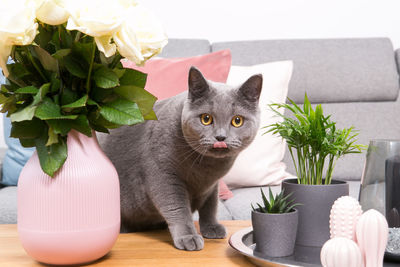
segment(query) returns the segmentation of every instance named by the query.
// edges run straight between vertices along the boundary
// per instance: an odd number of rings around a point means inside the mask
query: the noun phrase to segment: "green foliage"
[[[360,153],[366,148],[364,145],[356,144],[356,138],[358,134],[355,132],[353,127],[342,129],[336,128],[336,123],[330,120],[331,115],[325,116],[321,105],[317,105],[314,111],[307,96],[305,94],[303,108],[301,108],[289,98],[290,104],[273,104],[269,106],[277,115],[283,118],[283,121],[264,127],[268,129],[267,133],[270,132],[279,135],[286,140],[290,154],[294,163],[299,184],[308,184],[313,185],[330,184],[332,179],[332,175],[337,159],[347,154],[356,153]],[[283,108],[292,113],[292,116],[287,116],[279,112],[279,108]]]
[[[36,147],[38,153],[41,166],[44,172],[51,176],[63,165],[67,157],[67,133],[73,129],[92,137],[92,130],[107,132],[111,128],[140,123],[149,119],[157,119],[152,109],[157,98],[144,90],[147,74],[138,71],[124,68],[120,62],[121,56],[117,53],[108,59],[98,50],[93,37],[84,35],[77,31],[69,31],[65,29],[65,25],[52,26],[39,23],[39,33],[32,45],[22,46],[14,46],[11,57],[15,62],[7,65],[10,74],[7,78],[6,84],[1,87],[0,96],[1,112],[7,113],[12,122],[11,136],[20,139],[21,144],[26,147]]]
[[[258,208],[256,208],[251,204],[253,211],[257,212],[278,214],[287,213],[293,211],[293,208],[301,204],[296,203],[292,203],[295,201],[291,200],[288,200],[292,194],[292,193],[289,194],[285,196],[284,193],[284,189],[278,194],[274,196],[271,190],[271,188],[269,188],[269,201],[267,198],[264,193],[262,189],[260,188],[261,193],[263,202],[263,207],[261,204],[257,203]]]

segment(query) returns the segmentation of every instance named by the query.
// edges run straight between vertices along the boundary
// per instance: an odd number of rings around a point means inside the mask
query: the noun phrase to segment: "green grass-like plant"
[[[262,189],[260,188],[261,193],[263,202],[263,207],[261,204],[257,203],[258,208],[256,208],[251,204],[253,211],[257,212],[266,213],[278,214],[287,213],[293,211],[293,208],[299,205],[292,200],[288,200],[292,194],[292,193],[289,194],[285,196],[284,194],[284,190],[274,196],[271,190],[271,188],[269,188],[269,201],[267,198],[264,193]]]
[[[294,164],[299,184],[319,185],[324,184],[330,184],[332,180],[332,175],[337,159],[347,154],[356,153],[361,153],[367,146],[356,144],[358,132],[357,134],[353,127],[342,129],[336,128],[336,123],[330,120],[331,115],[325,116],[321,105],[317,105],[314,111],[306,94],[304,100],[303,108],[301,108],[293,101],[289,99],[290,104],[271,104],[270,107],[277,115],[283,118],[283,121],[264,127],[269,130],[265,133],[271,132],[281,136],[287,143],[292,160]],[[278,110],[282,107],[292,113],[293,117],[285,115]]]

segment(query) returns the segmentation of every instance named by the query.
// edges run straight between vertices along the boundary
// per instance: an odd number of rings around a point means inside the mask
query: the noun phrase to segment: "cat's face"
[[[225,84],[206,81],[199,70],[192,67],[189,73],[189,89],[188,98],[184,105],[182,116],[182,128],[184,136],[188,144],[196,151],[206,156],[219,158],[236,156],[241,151],[249,145],[256,135],[259,127],[259,115],[258,100],[261,92],[262,84],[262,75],[257,75],[253,76],[246,81],[240,86],[236,88]]]

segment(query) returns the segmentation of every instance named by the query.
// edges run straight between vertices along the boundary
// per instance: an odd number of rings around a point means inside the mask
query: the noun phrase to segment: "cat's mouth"
[[[215,142],[213,145],[213,148],[216,149],[227,149],[228,147],[226,143],[222,141],[217,141],[219,142]]]

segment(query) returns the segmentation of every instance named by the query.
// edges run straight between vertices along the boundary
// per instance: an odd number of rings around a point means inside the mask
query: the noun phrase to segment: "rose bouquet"
[[[36,147],[42,169],[46,173],[51,176],[63,165],[67,157],[67,134],[72,129],[92,137],[92,131],[108,132],[108,129],[135,124],[156,118],[152,108],[156,98],[145,90],[146,74],[130,69],[124,69],[120,61],[123,57],[140,65],[153,56],[159,53],[168,41],[162,27],[155,17],[146,9],[132,0],[3,0],[0,12],[0,66],[7,79],[5,84],[1,86],[0,97],[1,111],[11,118],[12,124],[11,136],[19,139],[23,147]]]

